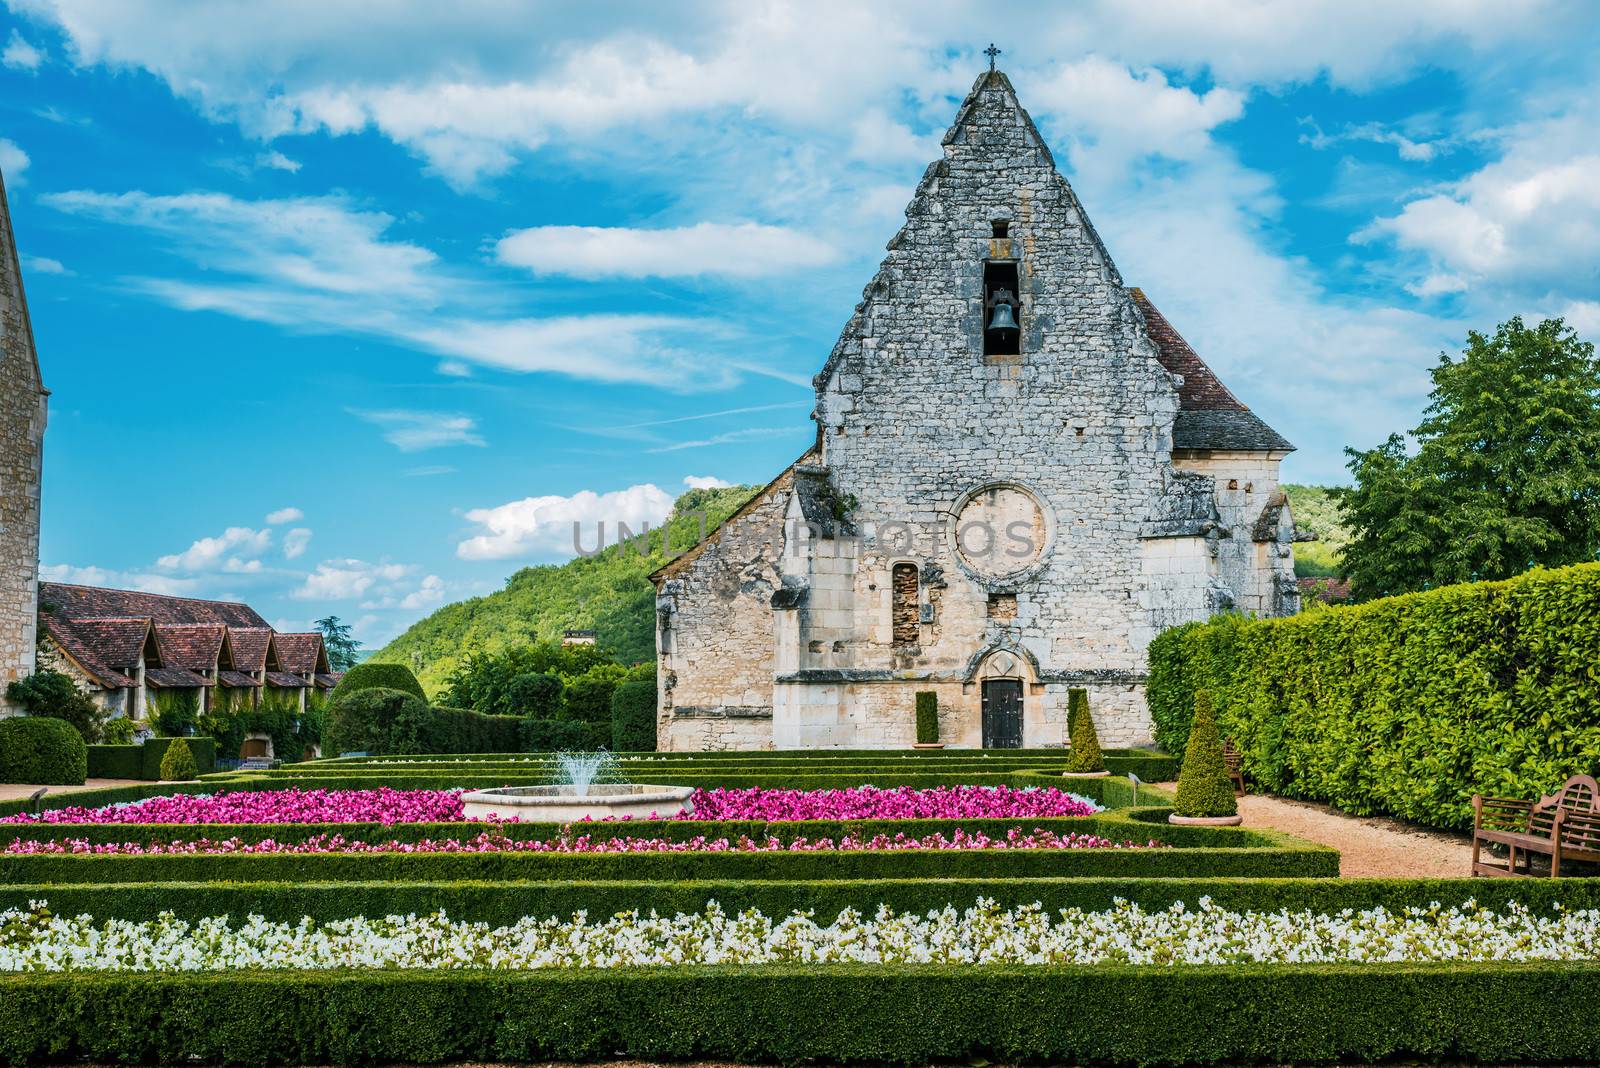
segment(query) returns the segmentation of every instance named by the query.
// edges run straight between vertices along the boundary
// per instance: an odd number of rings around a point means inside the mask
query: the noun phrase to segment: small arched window
[[[897,645],[916,644],[919,640],[919,578],[917,565],[910,563],[896,563],[892,569],[892,621],[893,643]]]

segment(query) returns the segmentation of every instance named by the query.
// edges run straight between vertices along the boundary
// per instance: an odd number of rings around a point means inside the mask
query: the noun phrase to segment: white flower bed
[[[208,971],[238,969],[461,968],[519,969],[789,963],[1083,964],[1194,964],[1461,961],[1567,961],[1600,959],[1600,910],[1559,911],[1538,918],[1516,904],[1502,914],[1478,907],[1345,911],[1336,914],[1231,912],[1202,899],[1199,908],[1148,912],[1123,902],[1107,912],[1063,910],[1053,918],[1036,905],[1006,912],[987,900],[961,913],[952,907],[922,915],[896,915],[884,907],[871,919],[849,909],[825,926],[803,913],[774,921],[753,910],[731,917],[712,902],[702,914],[667,917],[626,913],[594,922],[581,912],[570,920],[526,918],[505,928],[450,920],[443,914],[287,924],[252,916],[235,928],[224,915],[190,924],[167,915],[149,923],[52,916],[41,901],[32,912],[0,912],[0,972],[94,970],[143,971]]]

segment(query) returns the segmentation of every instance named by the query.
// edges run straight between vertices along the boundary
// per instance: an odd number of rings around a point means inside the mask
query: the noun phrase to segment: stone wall
[[[33,672],[35,665],[42,441],[45,428],[46,402],[39,378],[17,254],[12,237],[11,222],[3,187],[0,183],[0,715],[15,711],[4,698],[6,685]]]

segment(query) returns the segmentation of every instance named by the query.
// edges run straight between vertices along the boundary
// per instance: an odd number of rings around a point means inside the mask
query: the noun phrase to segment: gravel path
[[[93,789],[144,784],[141,780],[106,779],[90,778],[82,785],[58,785],[48,787],[50,794],[55,795],[71,793]],[[16,784],[0,784],[0,801],[23,799],[28,797],[40,787],[36,785]]]
[[[1319,804],[1251,794],[1238,801],[1247,827],[1273,829],[1341,850],[1341,876],[1348,878],[1398,877],[1423,878],[1446,877],[1463,878],[1470,876],[1471,847],[1466,835],[1419,828],[1390,818],[1350,816]]]

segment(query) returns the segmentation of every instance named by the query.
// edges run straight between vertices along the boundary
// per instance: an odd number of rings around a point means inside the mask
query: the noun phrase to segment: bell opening
[[[981,321],[983,328],[983,352],[985,356],[1020,355],[1021,317],[1022,313],[1018,268],[1015,261],[991,261],[984,264],[984,298]]]

